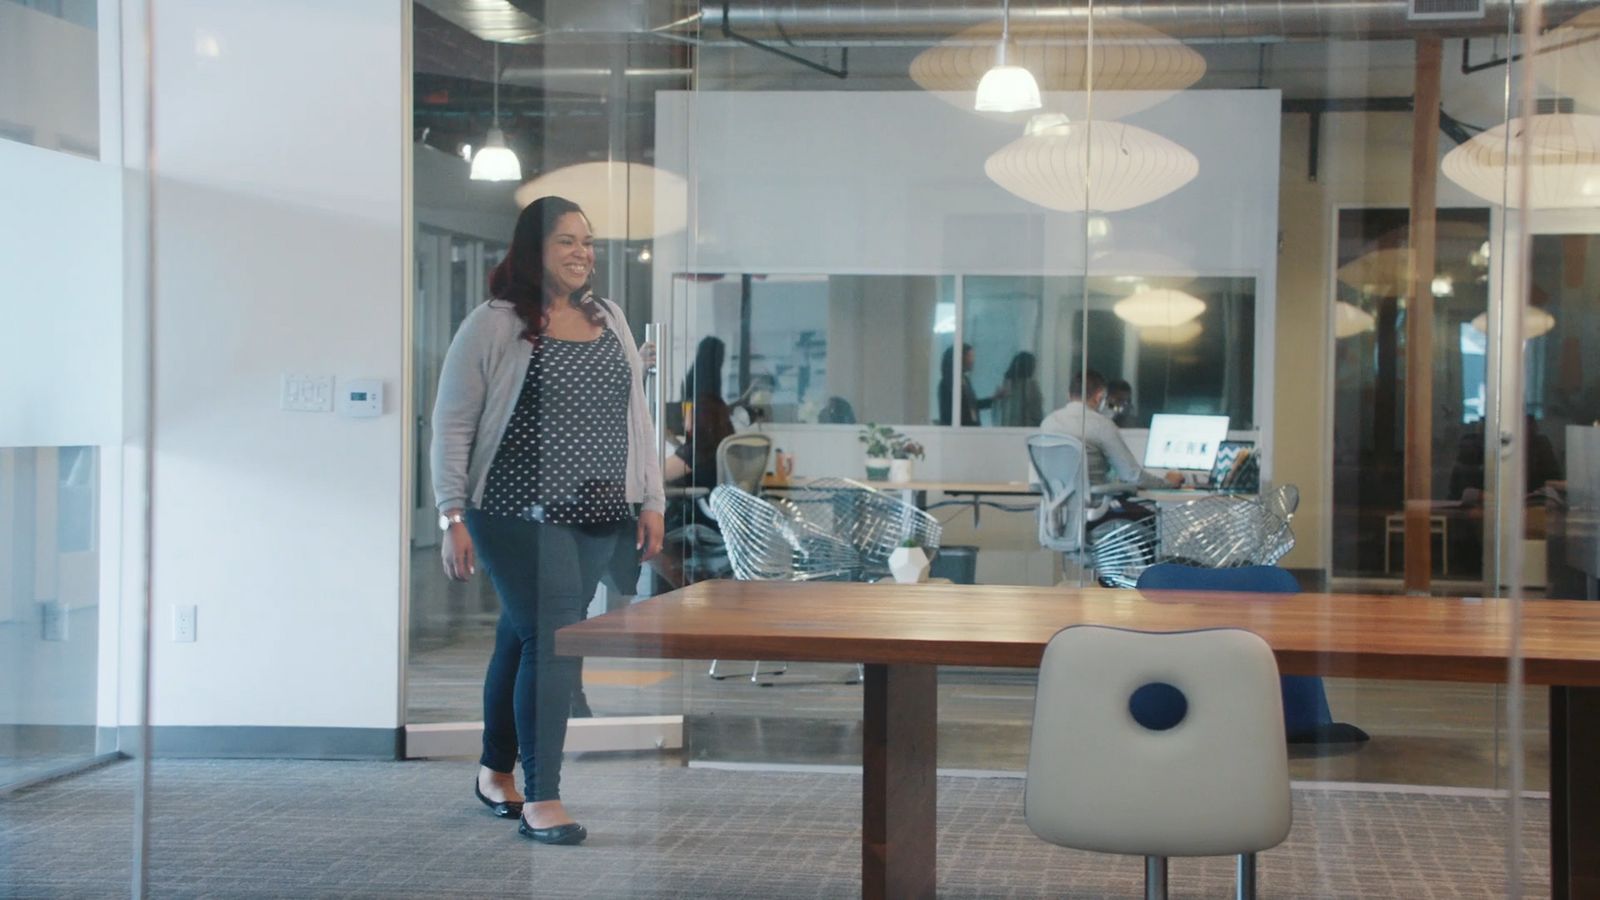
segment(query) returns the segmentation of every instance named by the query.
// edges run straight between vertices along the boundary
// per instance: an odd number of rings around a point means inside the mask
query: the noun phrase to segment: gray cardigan
[[[470,312],[450,344],[441,372],[433,417],[433,434],[430,456],[433,489],[439,511],[476,507],[482,502],[487,476],[530,365],[532,345],[520,337],[525,326],[508,301],[490,300]],[[600,299],[609,327],[618,335],[634,374],[629,405],[626,499],[649,511],[664,512],[665,499],[653,428],[642,387],[643,363],[621,310],[612,301]]]

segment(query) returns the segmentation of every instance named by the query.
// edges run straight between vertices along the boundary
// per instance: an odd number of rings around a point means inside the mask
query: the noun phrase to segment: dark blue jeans
[[[561,762],[573,692],[580,686],[580,658],[555,656],[552,639],[557,628],[580,621],[612,556],[621,525],[590,527],[546,524],[471,510],[465,516],[479,562],[486,568],[502,604],[484,689],[484,734],[481,764],[497,772],[511,772],[519,755],[523,766],[526,799],[531,802],[558,799]]]

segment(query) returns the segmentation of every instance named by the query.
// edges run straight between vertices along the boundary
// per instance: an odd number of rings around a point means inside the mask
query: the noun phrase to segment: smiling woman
[[[500,600],[501,613],[485,683],[483,747],[474,795],[500,818],[520,817],[519,833],[543,844],[577,844],[588,835],[561,804],[560,771],[568,716],[582,683],[580,663],[552,654],[554,630],[580,620],[620,541],[631,538],[647,560],[662,548],[664,493],[641,382],[645,368],[619,307],[589,291],[594,255],[588,220],[576,203],[546,196],[529,205],[518,218],[510,249],[489,280],[493,299],[470,313],[447,352],[435,405],[432,471],[443,537],[441,552],[446,575],[460,582],[474,577],[481,558]],[[511,774],[520,757],[527,803]],[[630,504],[642,505],[636,526]]]

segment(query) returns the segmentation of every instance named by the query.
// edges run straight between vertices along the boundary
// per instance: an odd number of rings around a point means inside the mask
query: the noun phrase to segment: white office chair
[[[1040,668],[1025,789],[1025,818],[1030,829],[1044,841],[1081,850],[1146,857],[1146,899],[1166,898],[1167,857],[1238,854],[1238,897],[1255,896],[1255,854],[1281,843],[1290,832],[1292,809],[1278,670],[1270,647],[1257,635],[1235,628],[1156,634],[1097,626],[1076,626],[1063,629],[1048,642]]]

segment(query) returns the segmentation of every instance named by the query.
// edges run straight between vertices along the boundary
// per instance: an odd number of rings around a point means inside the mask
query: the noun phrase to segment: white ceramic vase
[[[868,481],[889,481],[889,474],[892,467],[893,460],[888,458],[874,457],[868,456],[866,460],[866,475]]]
[[[925,551],[919,547],[898,547],[892,551],[889,560],[890,572],[897,583],[912,584],[925,581],[930,562]]]
[[[912,481],[912,459],[895,459],[890,462],[888,481],[895,483],[907,483]]]

